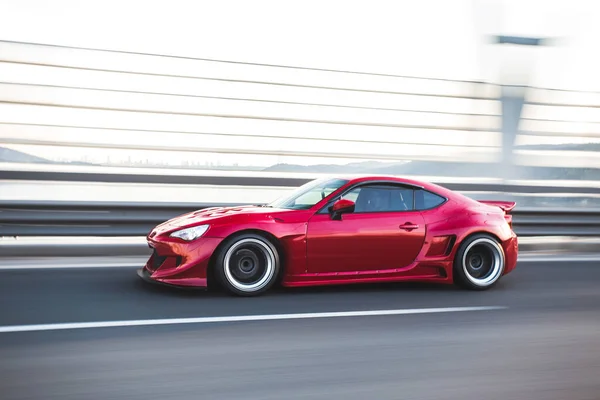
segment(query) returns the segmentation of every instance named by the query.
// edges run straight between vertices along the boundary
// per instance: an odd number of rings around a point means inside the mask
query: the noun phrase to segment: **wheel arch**
[[[463,236],[463,237],[456,241],[452,254],[451,258],[452,262],[451,273],[453,283],[457,283],[463,287],[465,282],[461,283],[462,279],[458,277],[456,271],[455,271],[460,249],[468,240],[476,236],[482,236],[490,238],[497,242],[499,248],[502,253],[502,257],[506,260],[506,256],[504,247],[503,242],[497,234],[490,230],[482,229],[476,229]],[[501,273],[500,277],[505,274]],[[503,269],[506,267],[504,265]]]
[[[277,282],[281,281],[285,268],[285,263],[286,255],[284,247],[280,239],[271,233],[265,230],[256,228],[246,228],[231,233],[222,239],[211,255],[207,269],[207,285],[212,286],[219,283],[215,275],[215,266],[219,253],[230,239],[246,234],[255,234],[263,237],[267,239],[276,247],[280,261],[280,270],[279,275],[277,278]]]
[[[455,248],[455,252],[453,253],[456,253],[460,247],[465,241],[474,236],[479,235],[485,235],[490,236],[494,239],[502,246],[503,241],[500,238],[497,234],[489,230],[479,229],[477,229],[463,236],[461,239],[457,240],[454,246]]]

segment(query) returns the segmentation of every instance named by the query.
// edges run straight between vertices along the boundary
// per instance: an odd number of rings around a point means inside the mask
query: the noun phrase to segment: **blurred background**
[[[599,2],[595,0],[246,1],[120,0],[0,0],[0,399],[344,399],[438,399],[600,400],[600,289],[600,111]],[[237,299],[218,292],[186,292],[149,287],[134,272],[147,261],[149,250],[144,237],[152,227],[178,214],[208,206],[266,203],[316,177],[334,174],[386,174],[430,180],[478,199],[517,201],[513,222],[519,237],[519,264],[491,292],[467,292],[448,286],[399,284],[276,290],[261,298]],[[179,325],[149,326],[166,319],[332,312],[372,312],[408,308],[410,315]],[[445,307],[483,307],[459,313]]]
[[[522,207],[597,207],[600,176],[600,78],[600,61],[595,50],[600,32],[595,1],[426,0],[417,2],[330,2],[224,1],[217,2],[155,1],[100,2],[23,0],[2,2],[0,47],[0,201],[74,201],[223,203],[228,204],[268,202],[303,180],[326,174],[387,174],[418,177],[441,183],[461,183],[460,190],[474,197],[512,198]],[[257,186],[230,177],[264,177]],[[514,190],[539,186],[540,190]]]

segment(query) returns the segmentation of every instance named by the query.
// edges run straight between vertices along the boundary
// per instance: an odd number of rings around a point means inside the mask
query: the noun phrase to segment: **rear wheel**
[[[505,266],[505,255],[502,247],[495,238],[485,234],[477,234],[466,239],[460,246],[454,260],[454,280],[456,284],[464,288],[475,290],[484,290],[493,287],[498,281],[503,274]]]
[[[256,296],[265,292],[276,282],[280,268],[280,257],[276,246],[269,240],[261,235],[248,233],[236,236],[226,241],[219,251],[215,264],[216,272],[220,282],[230,293],[241,296]]]

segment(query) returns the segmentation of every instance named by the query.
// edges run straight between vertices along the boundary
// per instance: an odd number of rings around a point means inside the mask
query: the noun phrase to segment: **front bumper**
[[[148,237],[147,241],[153,252],[144,267],[138,271],[138,276],[148,282],[164,284],[170,286],[207,288],[207,276],[210,259],[215,250],[222,239],[218,238],[203,238],[187,243],[171,240],[164,240]]]
[[[137,275],[143,280],[148,283],[154,284],[161,285],[162,283],[151,278],[152,273],[145,267],[144,267],[137,270]]]

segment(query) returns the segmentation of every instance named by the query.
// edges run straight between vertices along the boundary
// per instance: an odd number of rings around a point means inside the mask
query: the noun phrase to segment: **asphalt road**
[[[0,327],[16,325],[215,316],[472,306],[502,306],[499,310],[431,314],[176,325],[106,328],[10,333],[0,333],[0,399],[146,399],[436,399],[600,400],[600,263],[596,261],[522,263],[493,290],[479,293],[462,291],[452,287],[406,284],[396,284],[279,290],[260,298],[242,299],[220,293],[171,290],[148,285],[138,279],[133,268],[109,268],[0,271]]]

